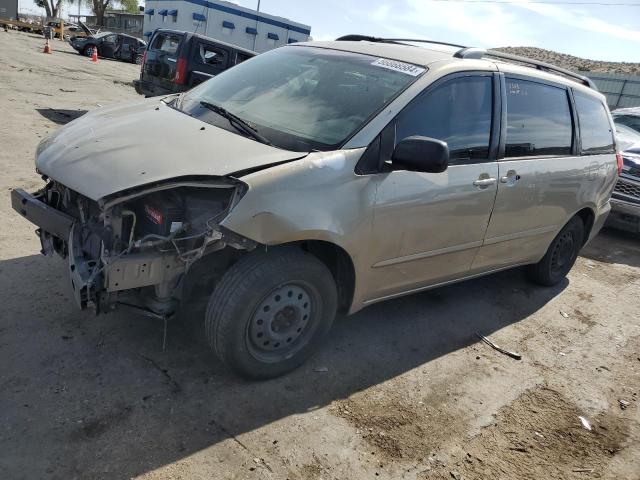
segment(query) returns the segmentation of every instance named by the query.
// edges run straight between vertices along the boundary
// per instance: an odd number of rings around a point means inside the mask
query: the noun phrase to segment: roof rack
[[[478,48],[463,48],[455,53],[453,57],[464,59],[481,59],[485,57],[492,57],[504,60],[508,60],[517,62],[532,66],[539,70],[559,74],[567,77],[593,89],[597,90],[595,83],[587,77],[557,66],[544,62],[525,57],[497,51],[495,50],[486,50]]]
[[[593,81],[587,77],[557,66],[544,62],[516,55],[501,52],[494,50],[488,50],[480,48],[468,47],[452,43],[420,39],[383,38],[356,34],[341,36],[335,40],[340,41],[365,41],[406,45],[404,42],[424,43],[456,47],[460,49],[452,56],[462,59],[481,59],[487,57],[492,57],[500,59],[513,61],[532,66],[539,70],[562,75],[591,88],[597,91],[597,87]]]
[[[431,44],[449,46],[463,49],[467,48],[462,45],[445,42],[428,40],[426,39],[418,39],[384,38],[376,37],[354,34],[350,34],[352,35],[347,35],[337,38],[336,41],[364,41],[384,43],[388,43],[403,44],[402,42],[406,42],[427,43]]]

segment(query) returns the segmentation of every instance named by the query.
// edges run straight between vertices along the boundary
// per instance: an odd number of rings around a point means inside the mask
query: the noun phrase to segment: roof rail
[[[337,38],[336,41],[366,41],[384,43],[402,44],[402,42],[408,42],[425,43],[439,45],[449,46],[463,49],[467,48],[461,45],[445,42],[424,39],[388,38],[384,38],[353,34],[350,35],[347,35]]]
[[[486,50],[478,48],[462,48],[455,53],[453,57],[464,59],[481,59],[487,57],[492,57],[504,60],[508,60],[517,62],[532,66],[539,70],[562,75],[576,81],[597,91],[597,87],[593,81],[587,77],[566,69],[544,62],[525,57],[497,51],[495,50]]]
[[[454,57],[464,59],[481,59],[487,57],[492,57],[504,60],[508,60],[517,62],[532,66],[539,70],[545,71],[562,75],[591,88],[597,91],[597,87],[593,81],[587,77],[557,66],[544,62],[516,55],[501,52],[494,50],[486,50],[481,48],[467,47],[452,43],[421,39],[384,38],[354,34],[338,37],[335,41],[364,41],[407,45],[404,42],[424,43],[456,47],[460,49],[454,53]]]

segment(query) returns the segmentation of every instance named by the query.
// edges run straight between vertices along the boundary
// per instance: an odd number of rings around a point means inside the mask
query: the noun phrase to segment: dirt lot
[[[125,102],[139,98],[128,83],[139,73],[135,65],[102,60],[96,66],[56,40],[53,55],[40,54],[42,39],[26,34],[0,32],[0,335],[0,477],[8,479],[138,478],[149,479],[460,479],[640,479],[640,238],[606,230],[586,249],[566,282],[552,289],[532,287],[517,270],[373,306],[352,317],[339,319],[326,345],[306,366],[280,380],[250,384],[227,373],[198,338],[199,305],[169,325],[168,351],[161,351],[162,328],[156,321],[124,313],[96,317],[90,312],[78,312],[71,300],[63,261],[40,256],[34,228],[10,209],[9,189],[17,185],[31,190],[42,183],[33,170],[33,156],[38,140],[80,113],[113,102]],[[522,361],[511,359],[478,342],[475,331],[522,355]],[[592,431],[582,428],[580,415],[590,422]],[[618,400],[629,402],[623,410]]]

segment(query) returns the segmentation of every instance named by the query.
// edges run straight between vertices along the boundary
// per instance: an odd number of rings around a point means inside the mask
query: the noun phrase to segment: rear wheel
[[[576,261],[579,252],[584,242],[584,223],[579,217],[573,217],[558,234],[554,239],[543,258],[536,264],[529,266],[527,270],[528,276],[533,282],[546,286],[553,286],[560,282],[568,273]]]
[[[206,313],[205,324],[208,342],[216,354],[224,363],[242,376],[261,379],[279,376],[298,367],[315,351],[330,328],[336,313],[337,295],[334,279],[327,267],[314,256],[296,248],[282,248],[267,253],[257,252],[246,256],[227,271],[211,296]]]

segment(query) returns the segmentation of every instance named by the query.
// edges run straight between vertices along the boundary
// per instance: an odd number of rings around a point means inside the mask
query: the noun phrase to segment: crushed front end
[[[122,192],[97,201],[92,200],[50,179],[43,188],[32,194],[16,188],[11,194],[13,208],[39,228],[35,231],[40,239],[44,256],[56,253],[67,260],[71,286],[76,302],[82,309],[93,306],[97,313],[110,311],[122,305],[156,316],[167,316],[173,313],[184,296],[186,279],[194,264],[214,252],[220,252],[220,261],[227,261],[238,251],[255,249],[256,243],[222,228],[219,223],[244,193],[245,185],[232,178],[221,177],[212,180],[178,181],[148,185],[143,188]],[[214,265],[205,271],[217,270]],[[232,254],[221,254],[225,251],[231,250]]]

